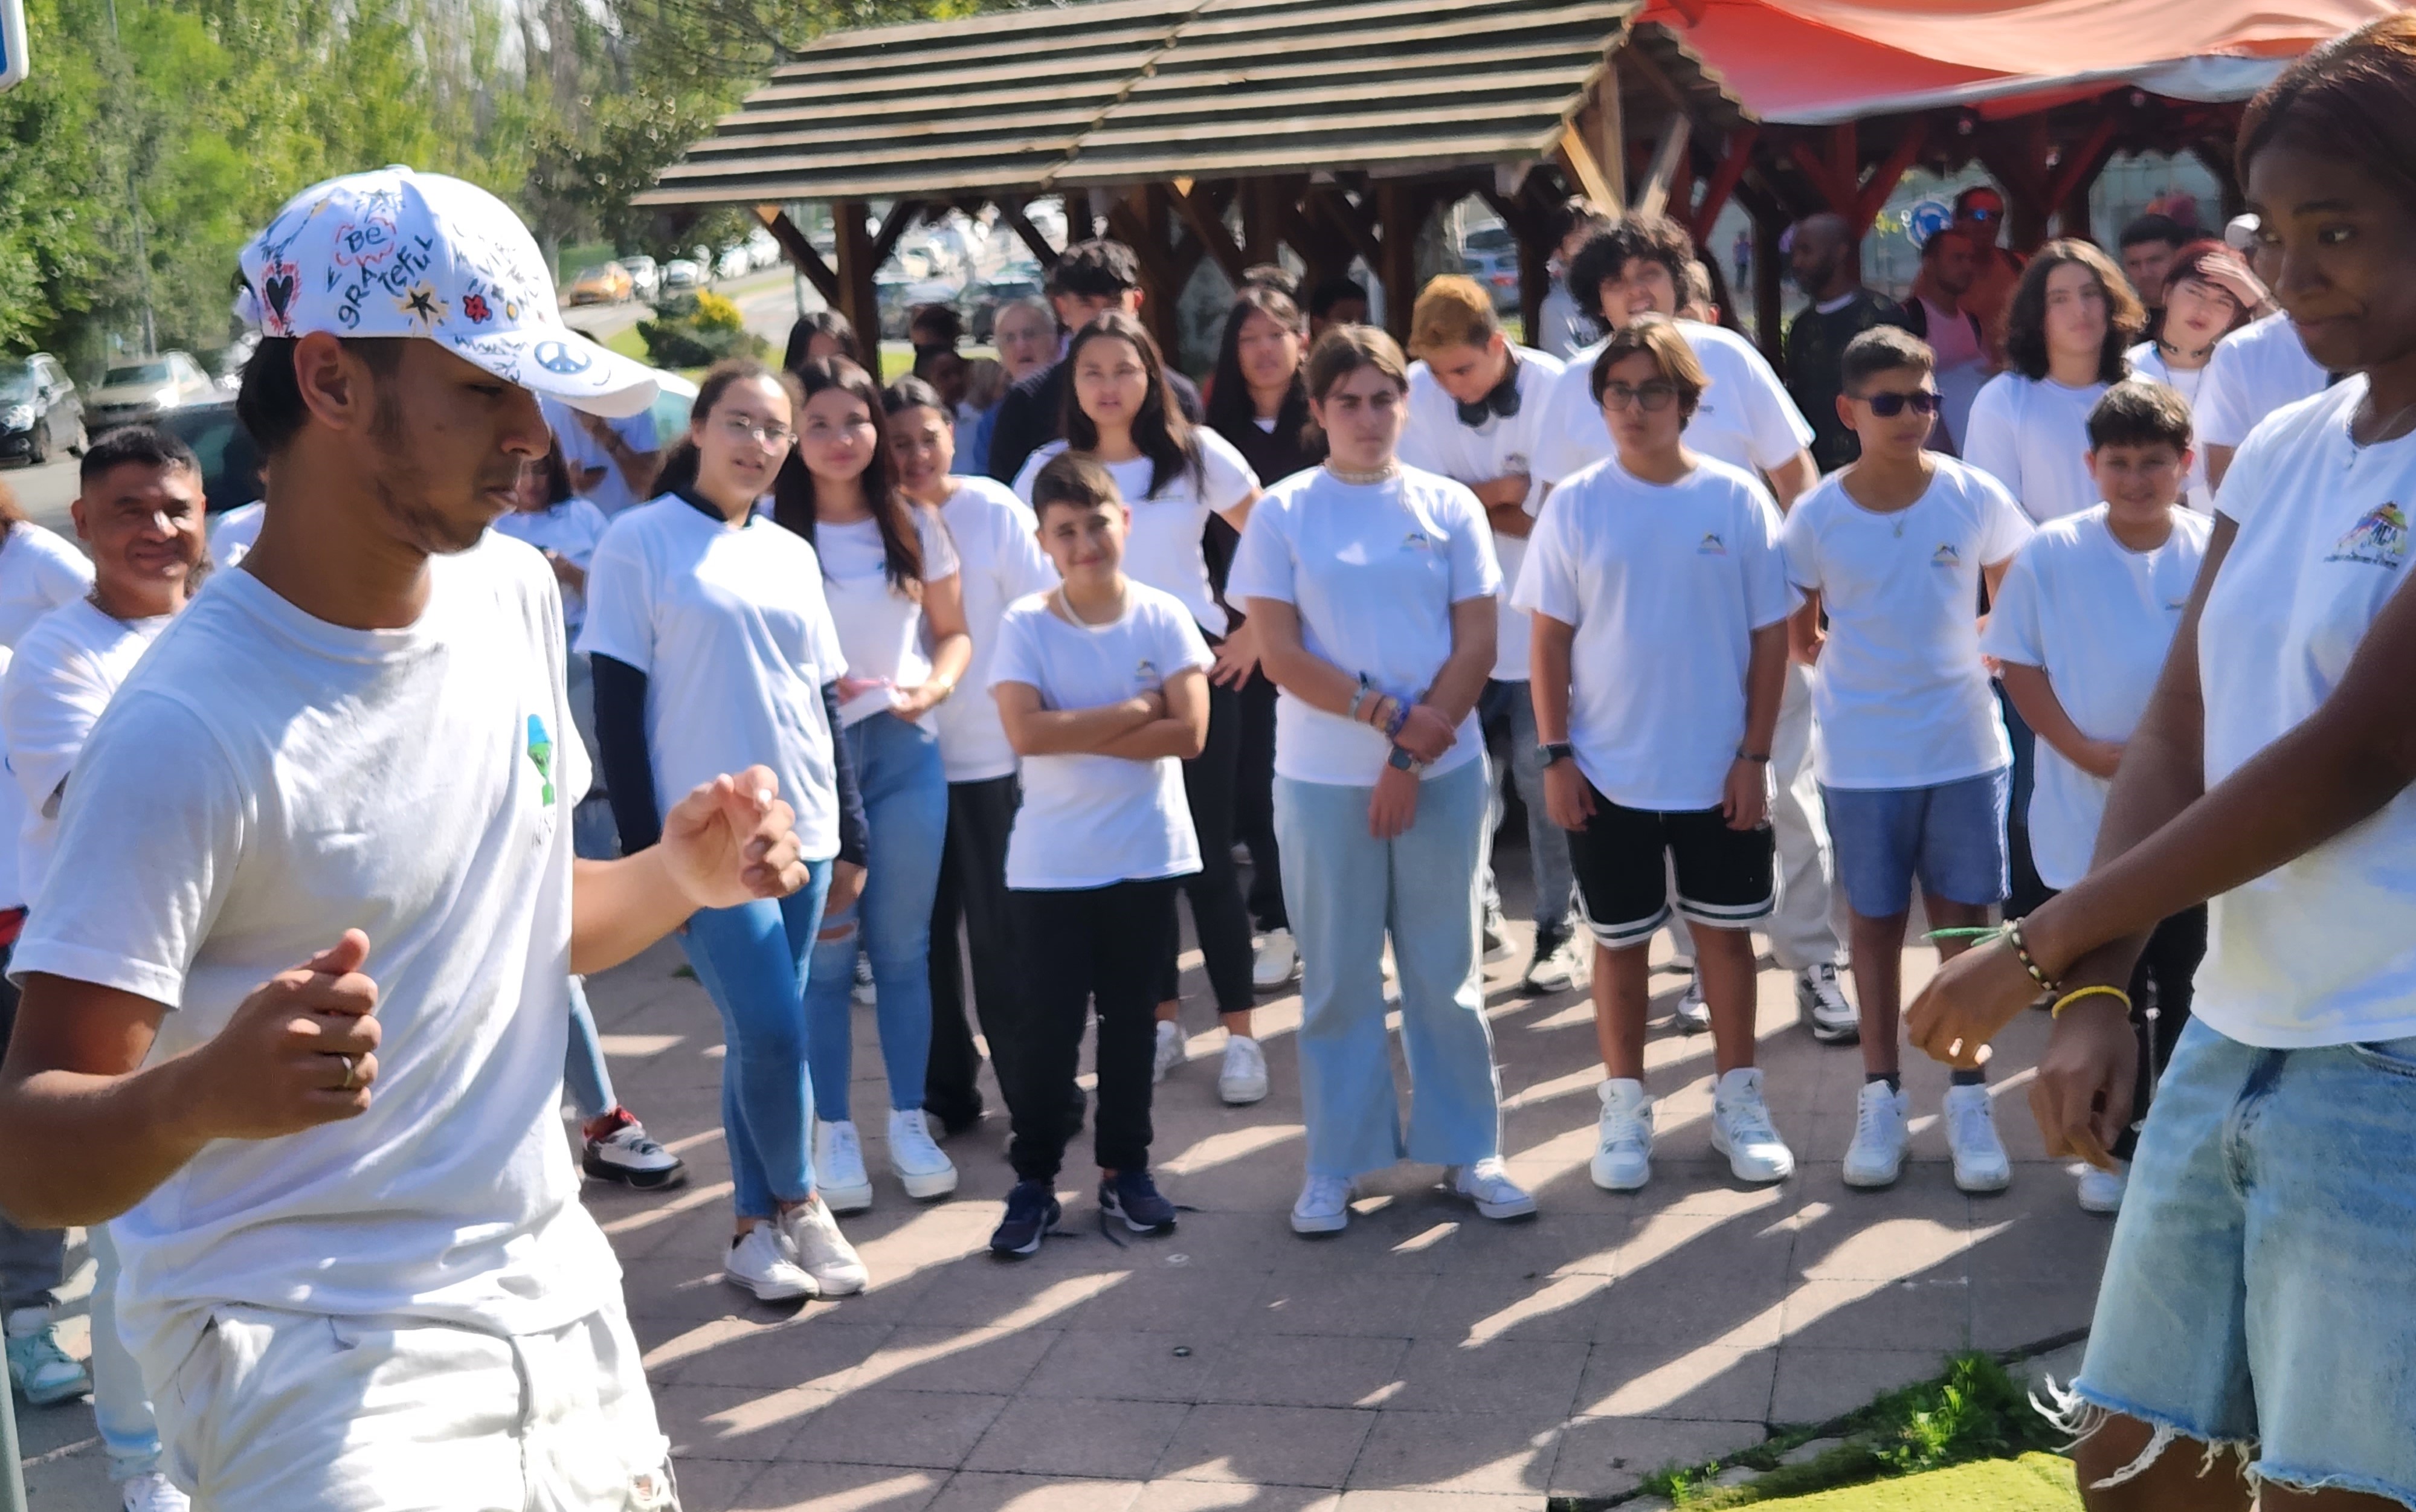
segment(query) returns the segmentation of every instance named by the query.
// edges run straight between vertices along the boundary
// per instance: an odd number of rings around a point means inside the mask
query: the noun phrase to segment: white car
[[[650,303],[660,294],[661,269],[653,258],[643,255],[634,255],[618,259],[631,277],[637,298]]]
[[[754,265],[746,248],[742,245],[724,249],[715,265],[715,278],[725,280],[742,278],[751,271]]]
[[[95,433],[118,425],[146,422],[163,412],[219,398],[217,386],[188,353],[174,350],[159,355],[113,363],[106,370],[100,386],[83,396],[83,409],[87,428]]]
[[[673,259],[663,265],[660,283],[660,293],[690,292],[702,287],[706,280],[704,269],[696,262],[688,259]]]
[[[745,244],[752,268],[759,270],[777,266],[782,260],[782,251],[778,240],[766,230],[759,228],[748,235]]]

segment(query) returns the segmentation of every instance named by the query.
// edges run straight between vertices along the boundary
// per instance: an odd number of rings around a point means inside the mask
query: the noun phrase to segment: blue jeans
[[[598,1118],[617,1106],[617,1098],[591,1009],[584,993],[582,977],[572,975],[569,980],[570,1025],[565,1073],[565,1088],[577,1115],[583,1121]]]
[[[1487,737],[1506,739],[1509,773],[1524,807],[1535,897],[1533,914],[1538,944],[1556,943],[1569,936],[1574,887],[1568,832],[1552,823],[1546,809],[1542,763],[1528,681],[1488,681],[1477,708]],[[1496,780],[1488,780],[1482,889],[1484,901],[1492,908],[1501,904],[1490,854],[1503,808]]]
[[[1476,876],[1482,859],[1487,770],[1481,758],[1422,784],[1412,826],[1390,842],[1372,838],[1367,824],[1372,789],[1276,779],[1275,805],[1286,894],[1303,961],[1303,1021],[1299,1039],[1308,1173],[1347,1177],[1390,1166],[1404,1157],[1437,1164],[1468,1164],[1500,1153],[1499,1090],[1478,967]],[[1406,1139],[1403,1135],[1389,1052],[1382,956],[1389,933],[1399,975],[1403,1041],[1415,1092]]]
[[[725,1038],[722,1087],[723,1126],[732,1171],[735,1213],[742,1218],[774,1218],[778,1202],[800,1202],[816,1190],[810,1151],[814,1095],[806,1071],[808,970],[833,866],[826,860],[809,863],[807,885],[784,900],[759,900],[729,909],[699,911],[679,938],[697,976],[722,1016]]]
[[[839,938],[816,938],[807,990],[808,1063],[820,1116],[834,1123],[849,1120],[852,1057],[850,998],[855,957],[860,946],[869,959],[877,994],[877,1019],[892,1111],[921,1108],[932,1030],[929,963],[931,915],[944,846],[949,794],[935,735],[890,714],[878,714],[843,731],[865,805],[871,851],[864,890],[858,903],[825,919],[824,930],[844,929]]]
[[[162,1447],[152,1406],[140,1369],[122,1341],[115,1324],[115,1296],[123,1271],[106,1223],[92,1225],[86,1232],[98,1270],[89,1304],[91,1333],[91,1371],[95,1422],[109,1459],[111,1480],[120,1482],[161,1469]]]
[[[2069,1416],[2106,1409],[2200,1442],[2238,1446],[2258,1475],[2295,1488],[2337,1487],[2416,1505],[2416,1303],[2407,1280],[2416,1270],[2416,1168],[2406,1157],[2416,1129],[2416,1039],[2287,1051],[2248,1047],[2194,1019],[2176,1046],[2141,1133]]]

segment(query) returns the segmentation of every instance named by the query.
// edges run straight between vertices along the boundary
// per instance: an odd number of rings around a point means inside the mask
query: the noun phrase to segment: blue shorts
[[[2087,1431],[2101,1412],[2120,1413],[2159,1429],[2152,1450],[2175,1435],[2232,1449],[2256,1476],[2298,1489],[2334,1487],[2416,1505],[2416,1038],[2288,1051],[2247,1047],[2194,1020],[2177,1044],[2144,1127],[2112,1241],[2081,1373],[2064,1402],[2066,1427]]]
[[[1838,876],[1853,913],[1865,918],[1885,918],[1907,914],[1916,875],[1926,892],[1952,902],[1988,906],[2009,896],[2010,869],[2007,831],[2010,772],[2002,770],[1931,787],[1898,789],[1821,789]]]

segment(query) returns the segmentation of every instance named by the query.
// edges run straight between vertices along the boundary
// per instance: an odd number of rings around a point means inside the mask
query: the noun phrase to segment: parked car
[[[229,395],[163,413],[156,422],[161,429],[181,437],[193,450],[201,463],[207,514],[216,515],[261,497],[261,460],[249,435],[237,419],[234,400]]]
[[[1469,228],[1463,238],[1461,249],[1464,272],[1486,288],[1497,311],[1506,312],[1518,307],[1520,287],[1519,248],[1513,231],[1498,220],[1486,220]]]
[[[881,316],[882,337],[885,340],[902,340],[907,336],[909,321],[914,310],[929,305],[956,306],[962,292],[959,286],[944,280],[894,277],[876,280],[876,293]]]
[[[749,234],[745,244],[752,268],[760,270],[776,266],[782,261],[782,251],[778,242],[768,231],[760,227]]]
[[[195,403],[208,402],[221,396],[215,383],[188,352],[173,351],[158,355],[114,363],[105,370],[101,386],[84,398],[84,418],[88,429],[98,431],[120,425],[150,421],[161,414]]]
[[[22,457],[31,464],[45,463],[58,447],[81,456],[85,445],[82,401],[75,384],[56,359],[44,352],[24,358],[0,362],[0,457]]]
[[[651,256],[635,255],[618,259],[630,277],[636,298],[651,302],[659,295],[662,270]]]
[[[705,281],[704,269],[696,262],[687,259],[673,259],[663,265],[660,287],[660,293],[691,292],[701,287]]]
[[[741,245],[724,249],[716,262],[714,270],[716,279],[724,280],[741,278],[752,271],[754,265],[745,246]]]
[[[635,296],[634,281],[628,270],[619,262],[612,262],[581,269],[571,281],[563,301],[569,306],[624,303]]]
[[[1022,298],[1042,296],[1044,287],[1036,277],[1003,276],[969,288],[965,299],[970,333],[975,343],[988,343],[994,340],[997,312],[1004,306]]]

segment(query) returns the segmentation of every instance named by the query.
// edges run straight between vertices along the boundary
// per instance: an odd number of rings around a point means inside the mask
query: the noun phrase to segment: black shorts
[[[1632,809],[1611,802],[1588,786],[1597,808],[1584,829],[1570,833],[1570,854],[1580,911],[1596,940],[1612,950],[1644,945],[1670,915],[1668,878],[1674,868],[1678,912],[1693,923],[1718,929],[1741,929],[1770,915],[1774,908],[1774,838],[1768,824],[1748,832],[1732,829],[1719,809],[1670,812]]]

